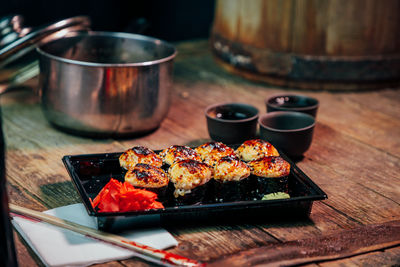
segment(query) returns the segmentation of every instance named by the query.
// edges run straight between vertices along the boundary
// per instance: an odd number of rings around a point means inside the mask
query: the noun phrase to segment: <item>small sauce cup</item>
[[[256,137],[257,125],[257,121],[259,113],[258,109],[254,106],[242,103],[220,103],[209,106],[205,109],[205,114],[207,121],[208,132],[212,140],[230,144],[237,144],[249,139]]]
[[[261,115],[258,121],[260,126],[260,138],[269,142],[289,156],[296,157],[302,156],[309,148],[311,144],[313,136],[313,133],[316,122],[314,117],[308,114],[298,112],[286,111],[278,111]]]
[[[319,101],[315,98],[303,95],[295,94],[279,94],[268,97],[265,101],[267,112],[282,111],[295,111],[310,114],[311,116],[316,117],[317,112],[319,105]]]

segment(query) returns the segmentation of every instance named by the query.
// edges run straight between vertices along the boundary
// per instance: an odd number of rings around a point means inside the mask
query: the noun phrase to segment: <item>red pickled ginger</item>
[[[130,183],[126,182],[122,183],[115,179],[111,178],[111,179],[102,189],[92,202],[93,208],[98,208],[99,212],[116,212],[139,211],[151,209],[157,209],[164,208],[163,203],[156,201],[157,197],[156,193],[141,189],[134,188]]]

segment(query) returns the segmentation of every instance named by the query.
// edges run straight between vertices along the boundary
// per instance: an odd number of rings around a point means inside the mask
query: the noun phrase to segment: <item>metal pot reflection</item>
[[[157,129],[167,114],[170,103],[170,92],[173,82],[173,60],[176,54],[176,49],[170,44],[160,40],[140,35],[123,33],[101,32],[72,32],[65,37],[48,42],[37,49],[40,56],[40,89],[42,105],[44,113],[49,122],[56,127],[68,132],[81,135],[95,137],[121,137],[141,134]]]

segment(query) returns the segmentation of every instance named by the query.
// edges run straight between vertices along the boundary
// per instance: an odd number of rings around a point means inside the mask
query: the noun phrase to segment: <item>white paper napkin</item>
[[[41,222],[37,222],[21,217],[14,217],[12,221],[15,228],[26,241],[45,264],[49,266],[86,266],[97,263],[101,263],[109,261],[126,259],[136,255],[134,252],[108,244],[89,238],[77,233]],[[133,241],[159,249],[164,249],[178,245],[178,243],[171,234],[164,229],[160,228],[150,228],[152,229],[136,230],[119,234]],[[94,218],[88,215],[83,204],[79,203],[46,211],[44,213],[96,229],[96,224]]]

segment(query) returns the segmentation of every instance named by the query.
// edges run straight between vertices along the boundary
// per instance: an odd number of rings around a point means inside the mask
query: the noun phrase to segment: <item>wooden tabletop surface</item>
[[[261,112],[265,112],[264,97],[281,92],[299,92],[319,99],[320,103],[312,146],[297,164],[310,178],[328,194],[328,200],[315,202],[309,219],[296,219],[279,221],[245,222],[220,225],[188,226],[182,225],[167,228],[179,242],[179,246],[168,251],[218,266],[251,266],[277,262],[285,253],[285,248],[310,243],[326,245],[323,240],[352,240],[343,245],[350,251],[346,253],[335,247],[336,243],[329,243],[333,250],[338,249],[331,258],[316,258],[307,262],[308,266],[393,266],[400,263],[399,229],[400,211],[400,95],[399,87],[370,91],[341,92],[296,90],[292,88],[280,88],[251,82],[226,72],[213,60],[207,41],[193,41],[177,44],[179,53],[175,62],[175,82],[172,94],[172,104],[167,117],[157,131],[139,138],[122,140],[96,140],[69,135],[52,128],[43,116],[38,99],[33,93],[25,91],[14,92],[3,95],[1,101],[7,147],[7,177],[10,202],[25,207],[40,211],[80,202],[79,197],[61,161],[63,155],[114,152],[120,152],[136,144],[143,145],[153,149],[161,149],[174,144],[197,145],[209,140],[203,109],[208,105],[224,101],[244,102],[256,106]],[[18,259],[20,266],[33,266],[38,263],[36,256],[16,237]],[[104,264],[106,266],[147,266],[137,258]],[[275,250],[276,259],[271,261],[271,254]],[[372,234],[384,229],[378,236]],[[278,247],[282,253],[276,252]]]

